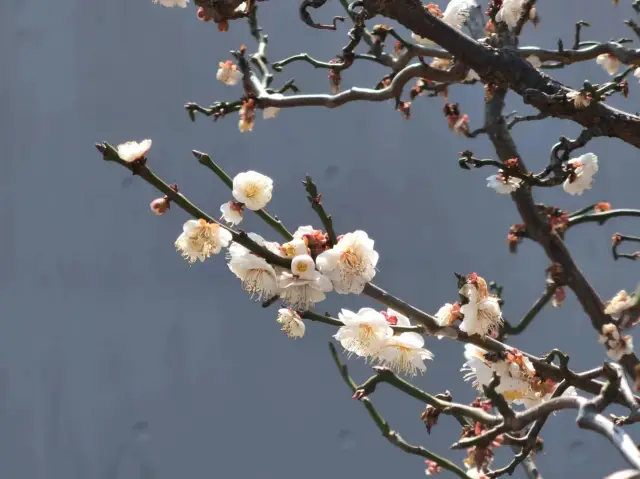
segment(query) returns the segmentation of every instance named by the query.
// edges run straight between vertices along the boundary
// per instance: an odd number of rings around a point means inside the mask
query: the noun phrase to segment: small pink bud
[[[170,201],[165,197],[155,199],[150,203],[150,207],[153,213],[159,216],[164,215],[170,207]]]

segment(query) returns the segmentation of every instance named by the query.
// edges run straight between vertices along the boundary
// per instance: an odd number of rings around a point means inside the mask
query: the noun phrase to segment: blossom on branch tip
[[[621,65],[621,63],[619,59],[613,55],[609,54],[601,54],[596,58],[596,62],[602,66],[606,70],[609,75],[615,75]]]
[[[222,219],[227,223],[231,225],[236,225],[242,222],[243,218],[243,208],[242,204],[234,201],[230,201],[221,205],[220,210],[222,214]]]
[[[289,338],[294,339],[302,338],[304,336],[306,327],[299,314],[291,309],[281,308],[278,312],[277,322],[282,325],[281,330],[286,333]]]
[[[332,285],[330,280],[315,269],[315,265],[310,269],[313,260],[308,255],[301,255],[295,265],[298,268],[303,265],[308,267],[303,271],[304,277],[299,276],[295,270],[287,271],[285,270],[281,271],[278,277],[278,285],[280,289],[280,298],[293,309],[298,310],[306,310],[311,308],[317,303],[325,299],[325,294],[333,289]]]
[[[152,139],[146,139],[138,143],[135,141],[129,141],[118,145],[116,149],[121,160],[130,163],[140,160],[145,158],[152,145]]]
[[[393,336],[393,331],[383,314],[371,308],[362,308],[356,313],[346,309],[342,309],[338,316],[343,325],[338,329],[337,333],[333,336],[349,354],[356,354],[357,356],[366,357],[374,355],[380,348],[382,343],[388,338]]]
[[[175,247],[189,263],[193,263],[197,260],[203,261],[212,255],[220,253],[221,249],[228,246],[232,239],[232,234],[226,229],[215,223],[209,223],[203,219],[197,220],[189,220],[184,223],[182,233],[175,242]]]
[[[592,99],[592,95],[590,92],[582,91],[570,91],[566,96],[568,100],[573,102],[574,106],[579,109],[588,107],[591,103]]]
[[[235,199],[249,209],[255,211],[264,208],[272,198],[273,184],[273,180],[267,176],[254,171],[248,171],[239,174],[234,177],[233,182],[232,194]]]
[[[155,4],[160,4],[165,7],[175,7],[186,8],[189,2],[189,0],[153,0],[154,5]]]
[[[522,184],[522,179],[511,176],[505,176],[503,170],[499,170],[498,174],[490,176],[486,178],[488,182],[486,187],[493,188],[498,194],[510,194],[516,191]]]
[[[332,248],[318,255],[316,260],[318,269],[332,281],[335,291],[340,294],[360,294],[363,290],[366,283],[372,280],[376,272],[376,267],[379,257],[378,253],[374,249],[374,240],[369,238],[366,232],[357,229],[357,231],[343,235]]]
[[[240,117],[238,125],[240,132],[244,133],[248,132],[252,132],[255,121],[255,100],[249,99],[243,102],[242,106],[239,111],[239,115]]]
[[[230,246],[227,253],[228,263],[229,268],[242,282],[243,289],[249,293],[251,297],[259,301],[263,301],[273,298],[279,291],[275,269],[264,259],[256,255],[240,244],[233,242]],[[262,237],[254,233],[249,233],[249,238],[260,245],[266,247],[271,250],[274,247],[267,244]]]
[[[591,189],[594,181],[593,177],[599,169],[597,156],[592,153],[587,153],[577,158],[570,159],[564,167],[569,173],[568,178],[563,182],[563,187],[566,192],[572,195],[582,195],[585,190]]]
[[[467,276],[467,283],[460,289],[459,293],[467,298],[467,303],[461,306],[460,311],[463,315],[463,319],[460,326],[460,330],[470,335],[477,334],[481,336],[486,336],[497,332],[503,323],[502,315],[498,298],[489,294],[486,281],[475,273],[473,273]]]
[[[612,323],[607,323],[602,326],[602,331],[598,338],[599,344],[604,344],[607,350],[607,354],[613,361],[620,361],[623,356],[633,353],[633,339],[631,335],[622,336],[617,326]]]
[[[238,69],[237,65],[236,65],[231,61],[229,60],[225,62],[219,62],[219,68],[216,75],[217,80],[228,86],[233,86],[237,85],[242,78],[242,73]]]

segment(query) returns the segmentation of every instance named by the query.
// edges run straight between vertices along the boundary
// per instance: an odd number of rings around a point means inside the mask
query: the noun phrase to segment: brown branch
[[[567,229],[576,225],[585,223],[594,222],[602,225],[610,219],[620,217],[640,217],[640,210],[630,209],[615,209],[608,211],[598,213],[571,215],[567,225]]]
[[[629,259],[634,261],[640,258],[640,252],[628,253],[618,253],[618,247],[624,242],[640,242],[640,237],[627,235],[623,235],[616,232],[612,237],[612,254],[615,261],[621,258]]]
[[[524,102],[551,116],[573,120],[587,128],[597,125],[601,128],[603,136],[617,137],[634,146],[640,147],[640,117],[626,113],[599,102],[592,104],[589,108],[577,109],[572,103],[564,100],[566,94],[572,90],[531,66],[518,52],[508,48],[497,49],[486,44],[482,44],[463,34],[432,15],[426,12],[420,0],[362,0],[362,4],[367,12],[369,18],[382,15],[397,21],[416,34],[432,40],[451,53],[462,62],[475,70],[485,82],[504,85],[523,97]],[[621,53],[610,45],[606,47],[594,47]]]

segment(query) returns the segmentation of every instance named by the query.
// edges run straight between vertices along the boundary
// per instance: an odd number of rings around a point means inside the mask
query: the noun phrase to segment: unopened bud
[[[151,211],[155,214],[159,216],[163,215],[169,210],[170,206],[170,200],[166,197],[158,198],[153,200],[150,204]]]

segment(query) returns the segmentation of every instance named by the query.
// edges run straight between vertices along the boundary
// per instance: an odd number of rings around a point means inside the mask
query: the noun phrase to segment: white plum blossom
[[[453,326],[456,320],[462,318],[460,310],[461,306],[458,302],[454,303],[446,303],[438,310],[434,316],[438,322],[440,327],[446,327]],[[441,339],[445,336],[441,335],[437,335],[437,339]]]
[[[499,194],[510,194],[516,191],[522,184],[522,179],[511,176],[505,178],[502,170],[499,170],[498,174],[490,176],[486,178],[487,182],[487,187],[492,188]]]
[[[574,106],[579,109],[588,107],[591,103],[592,97],[590,93],[579,91],[572,91],[567,94],[567,99],[573,102]]]
[[[423,348],[424,344],[424,339],[420,334],[412,332],[404,332],[400,334],[387,337],[375,355],[375,358],[379,364],[392,370],[399,373],[404,373],[410,376],[415,376],[418,371],[423,374],[427,370],[423,361],[433,359],[433,354],[429,351]]]
[[[216,75],[216,79],[228,86],[234,86],[238,84],[242,77],[242,73],[238,69],[237,65],[236,65],[231,61],[229,60],[225,62],[219,62],[219,68]]]
[[[608,323],[602,326],[602,331],[598,338],[599,343],[604,344],[607,350],[607,354],[613,361],[619,361],[624,356],[633,353],[633,339],[631,335],[622,336],[617,326],[612,323]]]
[[[271,106],[263,109],[263,119],[272,119],[276,118],[280,111],[280,107]],[[279,93],[274,93],[269,96],[274,99],[279,99],[284,98],[284,95],[283,95]]]
[[[504,0],[500,9],[496,15],[495,19],[499,22],[503,22],[507,24],[510,29],[515,28],[522,14],[524,6],[527,0]]]
[[[603,313],[610,315],[615,319],[619,319],[622,313],[634,305],[634,298],[630,295],[624,290],[621,290],[609,301]]]
[[[280,246],[280,254],[285,257],[290,258],[294,258],[300,255],[308,255],[309,251],[307,246],[303,239],[294,237],[294,239]]]
[[[442,20],[446,23],[455,28],[461,30],[468,20],[473,9],[478,7],[476,0],[450,0],[443,14]]]
[[[251,210],[259,210],[265,207],[272,198],[273,184],[273,180],[267,176],[254,171],[247,171],[234,176],[232,193],[233,197],[247,208]]]
[[[613,55],[609,54],[601,54],[596,58],[596,62],[602,66],[606,70],[609,75],[615,75],[621,65],[620,60]]]
[[[242,205],[238,203],[233,201],[229,201],[221,205],[220,210],[222,214],[222,218],[226,222],[231,225],[236,225],[242,222],[243,218],[243,210]]]
[[[496,387],[496,391],[504,396],[507,401],[529,408],[549,399],[558,385],[550,381],[544,381],[536,376],[536,371],[530,360],[517,351],[506,352],[507,359],[489,360],[486,351],[472,344],[466,344],[464,354],[466,361],[461,370],[464,374],[465,381],[473,381],[472,385],[482,392],[482,387],[489,385],[493,377],[494,371],[500,378],[500,384]],[[565,391],[566,395],[575,394],[575,389]]]
[[[592,188],[593,182],[593,176],[597,173],[599,169],[597,156],[592,153],[587,153],[579,157],[568,161],[567,165],[570,169],[570,174],[563,184],[563,189],[568,193],[572,195],[582,195],[584,191]]]
[[[135,141],[129,141],[118,145],[116,149],[121,160],[130,163],[144,158],[152,146],[152,139],[146,139],[138,143]]]
[[[503,322],[502,315],[498,300],[496,297],[489,295],[486,281],[475,273],[468,276],[467,283],[460,290],[460,294],[464,296],[468,299],[467,303],[461,306],[460,311],[463,315],[463,319],[460,326],[460,330],[470,335],[477,334],[481,336],[491,335],[499,329]]]
[[[315,229],[314,227],[310,225],[305,225],[307,226],[302,226],[298,227],[296,231],[293,233],[293,237],[296,238],[301,239],[306,235],[310,235],[314,233]]]
[[[193,263],[197,260],[203,261],[212,255],[220,253],[221,249],[228,246],[232,239],[232,234],[226,229],[215,223],[209,223],[203,219],[197,220],[189,220],[183,224],[183,233],[179,236],[175,242],[175,247],[189,263]]]
[[[365,284],[373,279],[376,273],[375,269],[379,258],[378,254],[374,249],[374,240],[369,238],[366,232],[357,229],[357,231],[343,235],[332,248],[318,255],[316,262],[319,270],[331,280],[337,293],[342,294],[354,293],[359,294],[363,291]]]
[[[186,8],[189,2],[189,0],[153,0],[154,5],[155,4],[159,4],[165,7],[175,7]]]
[[[356,313],[346,309],[342,309],[338,316],[343,325],[338,330],[334,337],[342,346],[347,352],[363,357],[374,355],[380,348],[383,341],[393,335],[393,331],[383,314],[371,308],[362,308]]]
[[[242,282],[243,289],[249,293],[251,297],[259,301],[267,300],[273,298],[279,291],[276,272],[274,268],[264,259],[256,255],[240,244],[233,242],[230,246],[227,255],[229,268]],[[268,247],[266,243],[259,235],[253,233],[249,233],[249,238],[262,246]]]
[[[291,270],[294,275],[302,279],[308,279],[310,280],[314,278],[316,273],[314,259],[310,256],[305,254],[294,257],[291,264]]]
[[[280,289],[280,296],[283,301],[293,309],[298,310],[307,310],[326,298],[325,294],[333,289],[332,285],[330,280],[315,269],[315,264],[311,270],[308,269],[304,271],[305,277],[300,277],[294,269],[293,271],[282,270],[278,277],[278,285]],[[298,260],[295,265],[298,268],[306,263],[307,267],[314,261],[308,256],[311,261],[309,264],[307,258]]]
[[[640,67],[639,67],[635,69],[633,74],[635,78],[637,78],[640,82]]]
[[[542,65],[542,63],[539,57],[535,55],[530,55],[530,56],[526,58],[526,61],[530,63],[534,68],[539,69]]]
[[[299,314],[291,309],[281,308],[278,312],[277,322],[282,325],[281,330],[286,333],[289,338],[294,339],[302,338],[304,336],[306,327]]]

